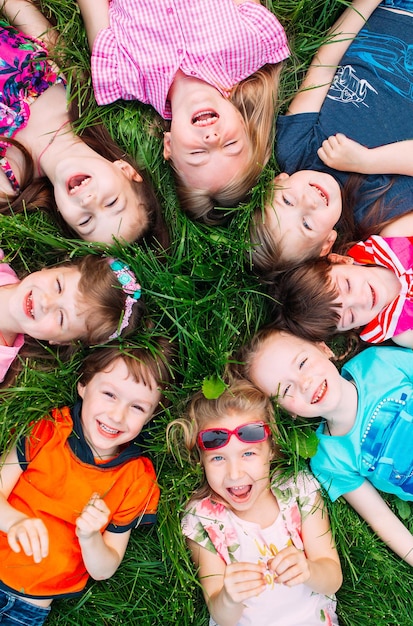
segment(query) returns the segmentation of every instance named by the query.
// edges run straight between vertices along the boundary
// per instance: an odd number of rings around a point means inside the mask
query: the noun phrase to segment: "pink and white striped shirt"
[[[377,316],[363,328],[360,337],[365,341],[371,343],[379,343],[409,330],[413,330],[413,237],[391,237],[385,238],[375,235],[364,241],[357,243],[347,252],[358,264],[382,266],[392,270],[400,281],[400,291],[396,298],[383,308]]]
[[[237,6],[233,0],[111,0],[109,8],[110,27],[98,32],[93,48],[91,60],[93,84],[96,100],[101,105],[113,102],[121,98],[125,100],[137,100],[153,106],[164,119],[171,119],[171,111],[167,97],[169,89],[178,70],[211,84],[227,97],[232,87],[267,63],[275,64],[290,56],[285,32],[275,15],[264,7],[248,0]]]

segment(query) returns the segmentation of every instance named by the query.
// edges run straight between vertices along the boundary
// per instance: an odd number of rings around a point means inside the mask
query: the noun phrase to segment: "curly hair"
[[[185,416],[177,419],[168,424],[166,435],[169,448],[176,442],[176,429],[181,430],[183,444],[191,460],[202,463],[202,453],[197,444],[198,433],[209,423],[216,422],[229,415],[245,416],[245,419],[258,419],[270,425],[274,435],[278,436],[278,430],[275,421],[273,407],[269,398],[246,379],[234,378],[223,393],[217,399],[207,399],[201,391],[197,392],[191,399]],[[215,495],[204,478],[204,483],[191,495],[191,500]],[[281,456],[279,449],[273,437],[269,437],[270,444],[275,458]]]

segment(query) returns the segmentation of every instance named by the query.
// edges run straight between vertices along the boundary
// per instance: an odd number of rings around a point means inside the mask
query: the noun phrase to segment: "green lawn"
[[[277,170],[275,162],[271,162],[253,194],[251,203],[236,210],[228,228],[207,228],[192,223],[179,209],[169,166],[163,161],[159,129],[152,111],[137,103],[119,103],[99,110],[104,122],[121,145],[147,167],[161,198],[173,241],[171,252],[165,262],[160,262],[150,253],[135,246],[114,245],[109,252],[129,263],[141,282],[154,325],[154,333],[165,333],[179,343],[176,377],[171,394],[172,406],[153,425],[153,436],[149,449],[157,469],[162,493],[157,528],[135,530],[123,563],[114,577],[106,582],[91,582],[81,600],[55,601],[48,624],[78,626],[135,624],[150,626],[171,624],[207,626],[208,618],[179,528],[179,516],[186,499],[200,478],[200,470],[168,453],[164,436],[166,423],[180,414],[180,407],[188,396],[199,388],[206,376],[220,376],[230,355],[266,321],[266,295],[248,268],[248,222],[253,205],[262,202],[266,184]],[[343,626],[411,626],[413,621],[412,578],[411,568],[386,549],[351,509],[341,500],[330,506],[332,524],[344,569],[344,584],[338,595],[338,612]],[[28,363],[13,389],[0,392],[0,444],[6,446],[11,431],[17,434],[55,405],[70,404],[74,400],[77,369],[82,355],[78,353],[68,362]],[[282,87],[283,107],[298,86],[301,75],[329,26],[345,4],[339,0],[275,0],[267,3],[285,25],[293,53],[284,73]],[[0,218],[1,245],[7,253],[14,251],[12,265],[17,270],[37,270],[45,260],[50,263],[69,254],[101,253],[104,247],[63,238],[49,218],[40,213]],[[46,0],[43,5],[49,8],[68,44],[64,52],[72,96],[83,102],[84,91],[73,77],[75,68],[88,69],[89,57],[80,15],[74,0]],[[294,426],[287,416],[280,416],[287,464],[292,467],[302,466],[306,462],[297,453],[303,450],[309,427]],[[411,527],[413,522],[410,505],[391,499],[390,503]],[[91,123],[97,116],[97,107],[92,104],[83,108],[81,124]],[[137,334],[136,341],[145,341],[145,337]],[[207,0],[198,0],[200,5],[208,5]]]

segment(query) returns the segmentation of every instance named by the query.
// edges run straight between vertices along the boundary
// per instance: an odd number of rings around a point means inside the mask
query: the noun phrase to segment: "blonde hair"
[[[177,428],[181,431],[182,441],[190,460],[197,462],[202,461],[202,454],[198,447],[197,442],[198,433],[211,421],[218,421],[228,415],[245,415],[247,420],[252,415],[266,423],[271,425],[271,431],[278,436],[278,430],[275,422],[273,407],[269,398],[249,381],[243,378],[234,379],[222,394],[216,399],[207,399],[201,391],[197,392],[191,399],[185,416],[175,420],[168,424],[166,434],[169,449],[181,444],[177,436]],[[204,483],[191,495],[191,500],[199,499],[215,495],[204,477]],[[275,456],[280,456],[279,449],[271,436],[269,442]]]
[[[226,186],[212,196],[208,191],[188,187],[181,178],[172,161],[171,162],[175,175],[178,195],[181,207],[194,219],[201,221],[208,225],[215,225],[224,223],[228,218],[228,211],[218,210],[214,207],[234,207],[246,199],[248,194],[256,183],[272,153],[275,131],[275,114],[277,106],[278,89],[282,63],[272,65],[267,64],[252,75],[239,82],[232,90],[229,100],[241,114],[245,124],[246,131],[250,144],[250,149],[248,161],[240,174],[228,182]]]

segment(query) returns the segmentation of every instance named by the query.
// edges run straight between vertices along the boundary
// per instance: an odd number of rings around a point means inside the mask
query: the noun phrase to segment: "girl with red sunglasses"
[[[290,478],[270,470],[272,461],[280,456],[271,433],[275,430],[272,405],[266,396],[244,379],[233,382],[218,399],[207,400],[200,391],[191,401],[187,417],[173,421],[168,428],[169,441],[176,427],[182,428],[185,447],[203,466],[205,478],[203,483],[193,494],[186,507],[181,526],[197,570],[211,617],[209,626],[233,626],[282,624],[286,626],[338,625],[334,594],[341,585],[342,577],[339,558],[333,542],[327,514],[316,481],[304,472]]]

